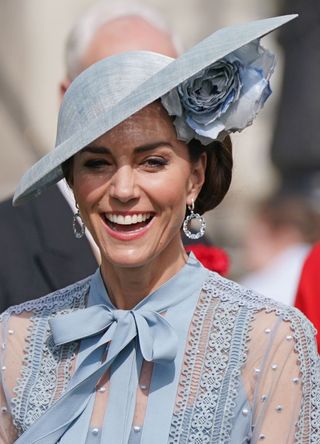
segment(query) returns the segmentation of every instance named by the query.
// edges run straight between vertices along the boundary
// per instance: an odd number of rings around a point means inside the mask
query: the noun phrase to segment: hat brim
[[[33,197],[37,196],[46,188],[62,179],[63,175],[61,164],[92,142],[138,111],[161,97],[187,79],[213,63],[226,56],[232,52],[254,40],[262,37],[284,24],[297,17],[296,13],[252,22],[236,26],[220,29],[206,38],[176,59],[168,62],[164,67],[152,75],[125,96],[113,107],[112,111],[91,120],[86,126],[81,128],[42,158],[25,173],[17,187],[13,200],[13,205],[18,205]]]

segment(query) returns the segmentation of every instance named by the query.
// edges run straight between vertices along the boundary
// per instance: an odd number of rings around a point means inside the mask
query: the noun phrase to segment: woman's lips
[[[105,213],[105,218],[107,222],[111,222],[117,225],[124,226],[129,226],[134,225],[138,223],[144,223],[149,220],[152,216],[151,213],[143,213],[125,214]]]
[[[148,229],[154,217],[154,213],[134,213],[128,214],[106,213],[102,213],[102,218],[109,234],[114,237],[121,240],[131,240],[143,236]]]

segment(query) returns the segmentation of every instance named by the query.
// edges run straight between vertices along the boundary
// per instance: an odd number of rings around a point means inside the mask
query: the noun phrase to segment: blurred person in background
[[[319,351],[320,353],[320,243],[317,243],[309,252],[303,264],[295,300],[295,304],[309,319],[313,324],[318,332],[316,337]]]
[[[271,151],[271,158],[279,175],[281,192],[301,196],[313,200],[315,205],[319,203],[320,189],[320,134],[319,130],[320,98],[319,80],[320,76],[320,53],[319,49],[320,33],[320,2],[316,0],[283,0],[279,3],[281,7],[281,13],[286,13],[290,10],[299,14],[299,19],[292,26],[289,33],[286,28],[280,29],[278,40],[283,49],[284,61],[284,70],[277,114],[275,118],[275,127]]]
[[[320,219],[319,215],[306,200],[298,197],[282,195],[277,195],[269,198],[258,205],[251,224],[248,228],[244,241],[244,252],[243,256],[244,266],[249,272],[239,280],[243,285],[269,297],[288,305],[295,305],[298,282],[304,261],[311,248],[311,244],[319,239],[320,229],[319,225]]]
[[[74,200],[64,182],[57,184],[37,199],[22,207],[12,208],[12,197],[0,204],[0,249],[1,253],[0,264],[0,312],[9,306],[29,299],[41,296],[82,278],[93,272],[100,260],[99,252],[89,232],[81,240],[74,237],[72,226],[72,216],[76,211]],[[127,2],[102,0],[90,7],[79,19],[72,28],[67,40],[65,53],[66,75],[60,85],[61,98],[72,81],[83,70],[96,61],[113,54],[135,49],[155,51],[175,58],[180,51],[180,44],[169,28],[162,16],[152,9],[133,1]],[[15,274],[19,268],[19,280]]]
[[[320,164],[320,135],[319,131],[320,99],[319,81],[320,75],[320,53],[319,49],[320,31],[320,2],[316,0],[281,0],[279,13],[294,11],[299,14],[299,20],[295,21],[289,33],[285,26],[279,30],[278,39],[284,53],[284,70],[271,150],[271,158],[279,176],[280,184],[275,196],[275,204],[270,197],[269,205],[276,213],[273,218],[281,219],[285,215],[281,230],[275,228],[274,224],[265,212],[259,213],[252,233],[248,233],[247,247],[257,259],[256,270],[242,279],[242,283],[265,294],[296,306],[309,318],[320,332],[320,247],[318,243],[311,249],[310,243],[319,240],[319,236]],[[289,202],[297,202],[296,211],[287,211]],[[284,206],[278,205],[276,196],[280,194],[286,196],[283,201]],[[320,351],[320,334],[316,337]],[[257,245],[253,245],[253,241],[256,236]]]

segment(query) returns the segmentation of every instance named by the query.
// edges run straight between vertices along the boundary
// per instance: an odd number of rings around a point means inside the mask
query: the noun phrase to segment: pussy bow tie
[[[76,422],[80,420],[85,411],[101,377],[122,352],[129,344],[138,343],[143,359],[157,363],[172,362],[177,354],[177,335],[171,326],[159,312],[146,310],[143,306],[129,311],[113,309],[106,305],[96,305],[51,319],[50,324],[55,344],[61,345],[91,337],[81,357],[81,361],[71,379],[65,394],[18,439],[15,443],[54,444],[58,442],[69,444],[74,444],[70,440],[63,437],[68,435],[68,428]],[[103,361],[100,359],[108,346],[107,358]],[[131,423],[126,433],[130,433]],[[113,443],[112,438],[108,442]],[[131,405],[131,410],[135,408]]]

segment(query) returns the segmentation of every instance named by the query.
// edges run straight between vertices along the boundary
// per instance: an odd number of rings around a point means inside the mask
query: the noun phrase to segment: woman
[[[202,42],[176,61],[158,54],[141,52],[127,53],[103,60],[82,73],[67,92],[60,112],[56,149],[32,168],[23,179],[16,193],[15,202],[19,203],[65,176],[74,193],[79,210],[74,219],[75,236],[82,236],[86,225],[100,248],[102,263],[95,275],[43,298],[10,309],[2,315],[2,351],[1,438],[3,443],[113,443],[250,443],[266,440],[270,442],[317,442],[319,438],[319,364],[314,345],[313,330],[300,313],[260,297],[206,270],[191,254],[187,257],[180,236],[181,226],[188,237],[200,237],[206,228],[202,213],[216,206],[222,199],[230,184],[232,163],[231,144],[228,134],[249,125],[270,93],[269,79],[274,66],[274,57],[260,46],[258,38],[289,20],[292,16],[262,21],[220,31]],[[190,224],[194,218],[199,228],[193,233]]]

